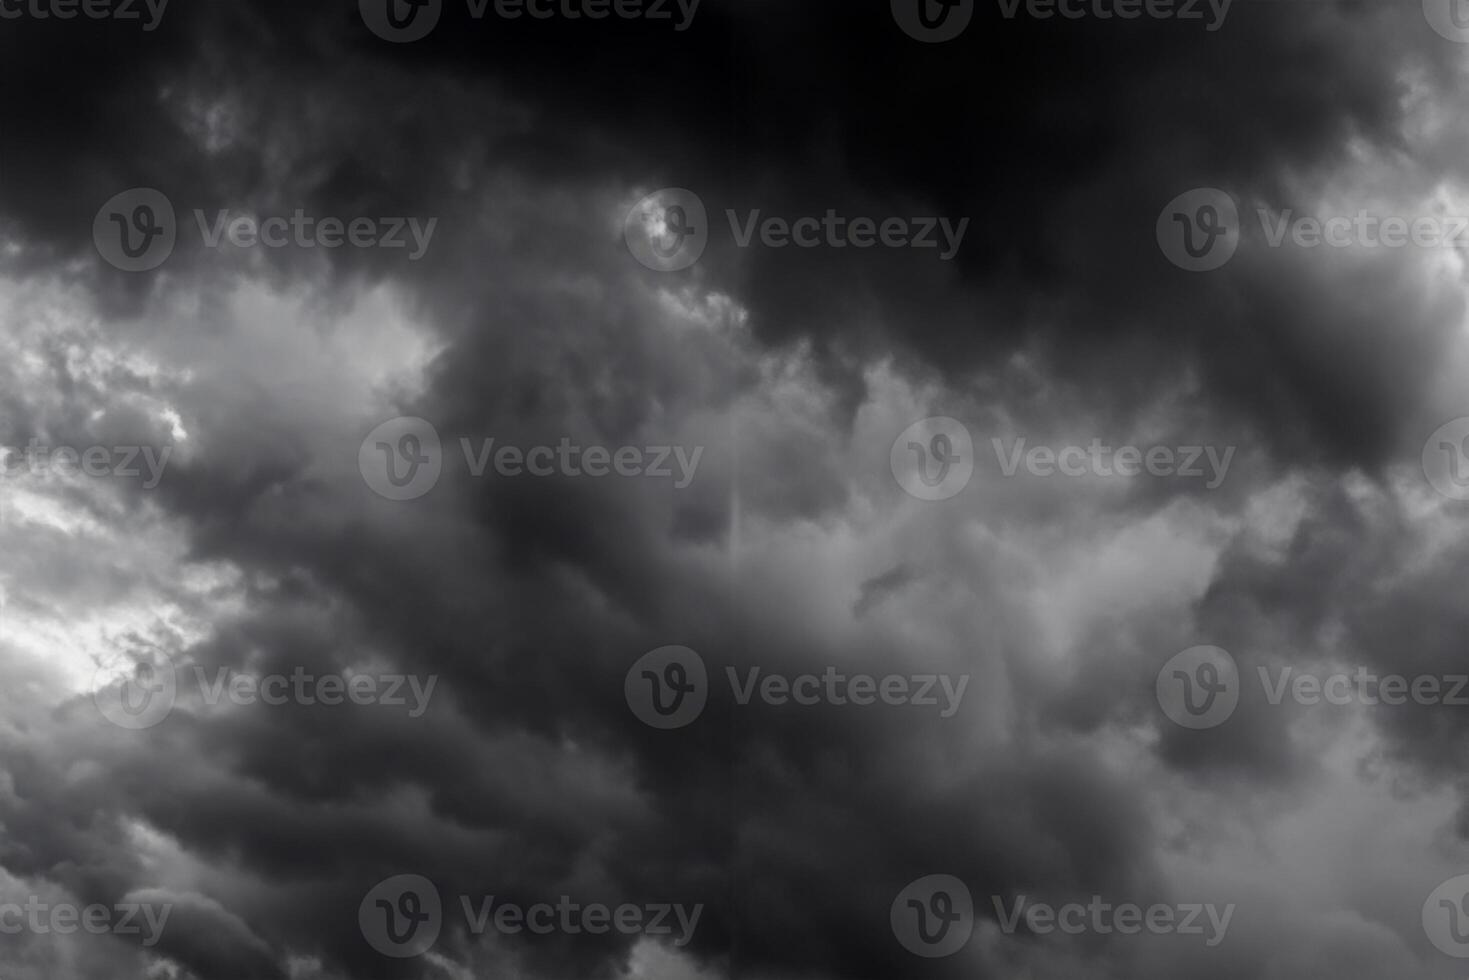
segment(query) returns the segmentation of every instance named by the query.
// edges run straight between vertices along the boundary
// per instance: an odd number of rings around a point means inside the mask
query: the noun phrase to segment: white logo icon
[[[368,487],[386,499],[400,501],[415,499],[428,493],[437,483],[442,472],[443,456],[439,435],[433,425],[423,419],[415,417],[400,417],[382,423],[365,438],[359,450],[359,468]]]
[[[916,879],[902,890],[892,904],[890,911],[890,922],[895,936],[903,947],[916,955],[927,958],[947,957],[959,951],[970,939],[974,924],[973,902],[969,890],[963,881],[951,875],[935,874]]]
[[[891,0],[892,13],[897,25],[910,37],[924,43],[941,43],[955,39],[968,28],[974,12],[974,0]]]
[[[702,256],[709,239],[708,216],[702,200],[693,192],[683,188],[666,188],[646,196],[630,209],[624,221],[624,239],[633,256],[645,267],[658,271],[678,271],[690,267]]]
[[[1463,0],[1422,0],[1422,8],[1424,16],[1431,28],[1442,37],[1457,43],[1469,43],[1469,5]]]
[[[1461,417],[1444,424],[1430,436],[1423,447],[1421,461],[1424,474],[1431,486],[1443,496],[1457,500],[1469,500],[1469,417]]]
[[[1156,679],[1156,697],[1163,711],[1172,721],[1183,727],[1196,730],[1216,727],[1228,719],[1236,709],[1240,695],[1240,677],[1234,660],[1224,649],[1212,646],[1195,646],[1177,654],[1168,661],[1159,672]]]
[[[94,676],[94,702],[101,715],[114,725],[131,730],[148,729],[160,723],[171,713],[177,696],[177,677],[173,664],[160,653],[146,659],[120,658],[100,665]]]
[[[682,646],[665,646],[643,655],[626,673],[624,691],[627,702],[634,715],[651,727],[664,730],[684,727],[698,718],[706,705],[709,689],[706,667],[697,652]]]
[[[1176,197],[1162,210],[1156,224],[1156,237],[1163,254],[1175,265],[1185,270],[1198,272],[1214,270],[1228,262],[1237,249],[1240,235],[1240,221],[1236,205],[1231,196],[1219,189],[1205,187],[1191,190]]]
[[[928,501],[937,501],[952,497],[962,491],[972,477],[974,466],[974,453],[972,440],[967,428],[960,422],[950,417],[931,417],[908,427],[895,439],[890,452],[890,468],[900,487],[914,497]]]
[[[378,952],[390,957],[403,958],[418,956],[432,948],[439,936],[443,921],[441,897],[433,883],[423,876],[404,873],[382,881],[365,896],[359,907],[359,926],[366,941]]]
[[[442,14],[443,0],[359,0],[359,9],[364,22],[370,31],[381,39],[394,43],[408,43],[421,40],[434,30]]]
[[[1437,949],[1454,958],[1469,958],[1469,875],[1460,875],[1445,881],[1432,892],[1422,907],[1421,920],[1426,935]]]
[[[149,188],[135,188],[117,194],[104,204],[95,217],[93,231],[94,244],[104,260],[122,271],[131,272],[149,271],[163,264],[173,252],[176,243],[177,225],[174,209],[168,198],[159,191]]]

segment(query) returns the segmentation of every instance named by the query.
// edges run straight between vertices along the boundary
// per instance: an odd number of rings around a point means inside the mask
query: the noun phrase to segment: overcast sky
[[[1361,980],[1463,977],[1469,952],[1469,685],[1469,537],[1469,118],[1469,8],[1460,0],[1018,0],[496,0],[0,1],[0,684],[0,974],[7,980],[942,980]],[[590,906],[638,910],[634,926],[595,929]],[[560,904],[552,927],[517,927],[516,913]],[[1127,929],[1125,906],[1166,925]],[[74,927],[96,905],[107,928]]]

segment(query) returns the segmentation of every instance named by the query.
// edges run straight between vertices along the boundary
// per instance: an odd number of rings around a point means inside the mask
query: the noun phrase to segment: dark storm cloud
[[[1126,351],[1134,382],[1106,394],[1125,413],[1180,370],[1201,369],[1210,393],[1261,425],[1278,454],[1374,466],[1392,455],[1404,423],[1418,420],[1409,384],[1441,354],[1457,303],[1422,295],[1392,261],[1373,263],[1364,282],[1353,270],[1283,270],[1281,254],[1242,260],[1205,282],[1167,266],[1152,241],[1152,219],[1172,191],[1207,183],[1228,189],[1241,203],[1289,203],[1280,175],[1330,168],[1355,138],[1390,150],[1401,144],[1405,64],[1442,81],[1451,51],[1419,22],[1375,5],[1243,4],[1217,33],[1181,21],[1085,23],[1003,20],[988,4],[956,43],[919,45],[897,32],[884,4],[705,4],[687,32],[652,21],[473,21],[452,2],[439,29],[420,43],[393,46],[371,35],[348,4],[321,10],[200,3],[172,10],[157,32],[119,37],[116,23],[19,22],[5,33],[16,77],[63,46],[96,45],[89,73],[35,86],[7,106],[7,211],[40,258],[84,253],[94,209],[117,190],[142,183],[164,189],[181,213],[180,265],[199,258],[192,209],[306,207],[322,215],[397,213],[463,217],[454,174],[504,167],[568,181],[599,177],[690,186],[708,202],[714,241],[703,265],[751,309],[756,334],[769,341],[814,336],[821,350],[912,353],[959,372],[1038,343],[1061,375],[1096,377],[1111,352]],[[787,218],[815,215],[970,218],[968,232],[952,264],[923,249],[736,249],[724,210]],[[333,262],[418,279],[389,252],[343,249]],[[494,106],[488,144],[477,133],[475,107]],[[235,133],[223,148],[205,149],[210,125]],[[335,82],[329,63],[360,68],[351,85]],[[1384,351],[1376,341],[1386,328],[1413,339]],[[525,127],[507,106],[554,126]],[[1332,288],[1342,276],[1361,282],[1354,295]],[[1299,280],[1320,274],[1332,300]],[[265,163],[284,148],[288,175]],[[288,269],[296,251],[266,256]],[[838,357],[826,366],[841,374],[853,363]]]
[[[369,58],[399,58],[414,70],[489,76],[567,126],[579,123],[611,153],[537,155],[554,172],[582,167],[696,190],[709,205],[712,243],[703,263],[751,308],[756,334],[772,342],[802,336],[869,353],[897,347],[960,372],[1039,341],[1064,377],[1132,377],[1107,395],[1126,412],[1181,369],[1201,370],[1210,394],[1253,420],[1279,454],[1374,466],[1393,454],[1401,425],[1415,416],[1411,384],[1442,352],[1459,303],[1427,294],[1391,259],[1359,272],[1312,263],[1297,271],[1278,253],[1240,262],[1213,279],[1183,275],[1160,259],[1152,221],[1171,194],[1196,185],[1223,186],[1245,206],[1261,201],[1290,206],[1284,174],[1329,170],[1357,139],[1391,152],[1401,146],[1405,65],[1443,79],[1453,52],[1415,18],[1378,5],[1252,4],[1237,6],[1225,29],[1211,33],[1183,22],[1003,21],[987,3],[962,39],[939,46],[913,44],[894,30],[885,4],[750,4],[706,7],[691,30],[670,39],[649,23],[465,23],[405,49],[364,41]],[[804,215],[969,217],[972,224],[952,265],[923,250],[736,249],[723,212],[792,218]],[[1384,332],[1413,339],[1383,347]]]
[[[204,3],[175,8],[156,33],[118,38],[115,24],[20,23],[6,31],[16,74],[63,46],[97,45],[89,78],[58,79],[7,105],[10,212],[26,235],[78,252],[106,189],[158,184],[182,209],[262,205],[263,145],[284,137],[302,180],[281,203],[346,214],[388,205],[422,214],[451,181],[447,162],[474,151],[472,120],[445,97],[427,112],[399,113],[445,82],[487,82],[552,125],[500,134],[493,160],[566,180],[601,175],[690,186],[708,200],[717,241],[705,263],[753,309],[756,332],[772,340],[805,333],[869,349],[898,345],[957,368],[1006,352],[1037,335],[1052,338],[1062,370],[1082,370],[1102,351],[1141,331],[1155,351],[1137,371],[1152,378],[1202,360],[1225,396],[1245,406],[1257,401],[1239,378],[1304,393],[1307,405],[1282,404],[1335,456],[1375,462],[1391,443],[1349,417],[1353,401],[1333,387],[1355,380],[1388,392],[1378,418],[1403,412],[1396,378],[1432,360],[1432,334],[1382,367],[1333,358],[1331,347],[1288,326],[1303,289],[1285,296],[1271,267],[1223,277],[1203,289],[1264,298],[1273,308],[1222,315],[1194,281],[1161,262],[1151,237],[1161,189],[1216,184],[1244,200],[1279,200],[1281,171],[1308,171],[1338,161],[1353,137],[1390,148],[1398,144],[1404,62],[1436,69],[1452,52],[1417,22],[1375,6],[1244,4],[1218,33],[1180,22],[1075,23],[1002,20],[988,4],[958,42],[929,47],[901,36],[883,4],[707,5],[685,33],[650,21],[471,21],[452,3],[439,30],[415,45],[389,45],[370,35],[346,4],[309,13],[281,4],[250,8]],[[841,216],[968,216],[972,223],[953,267],[920,250],[734,249],[723,209],[791,217],[836,209]],[[289,110],[331,77],[321,66],[354,57],[394,74],[327,90],[332,110],[372,124],[333,128],[313,155],[311,123]],[[246,139],[210,154],[183,118],[201,96],[226,98],[223,119]],[[1301,355],[1273,356],[1273,346],[1295,343]],[[1240,333],[1227,351],[1216,338]]]
[[[1153,218],[1175,190],[1214,183],[1246,202],[1285,197],[1283,171],[1330,170],[1353,137],[1390,148],[1399,140],[1402,63],[1449,57],[1416,18],[1370,6],[1242,4],[1218,34],[1180,23],[1067,25],[981,18],[961,41],[935,48],[908,42],[882,4],[706,3],[687,33],[648,23],[454,23],[420,44],[394,48],[369,35],[352,10],[176,2],[162,30],[119,43],[114,25],[22,25],[0,29],[0,77],[29,95],[5,102],[0,204],[35,264],[88,255],[94,211],[115,191],[141,183],[163,188],[179,209],[308,206],[324,214],[440,214],[442,238],[421,266],[348,249],[329,256],[343,278],[399,280],[446,351],[429,368],[427,390],[397,408],[435,420],[446,442],[493,432],[509,442],[672,440],[684,419],[730,409],[759,386],[758,354],[811,339],[818,372],[859,392],[868,362],[886,353],[964,386],[1024,348],[1095,417],[1125,424],[1189,369],[1201,376],[1200,415],[1253,437],[1276,464],[1377,465],[1394,456],[1420,412],[1411,382],[1438,359],[1458,306],[1444,294],[1413,291],[1404,260],[1358,270],[1246,253],[1214,277],[1190,277],[1166,264],[1153,241]],[[247,610],[180,656],[206,666],[340,669],[370,650],[401,669],[442,675],[443,697],[421,723],[383,712],[180,713],[155,731],[119,738],[78,703],[62,711],[60,744],[10,753],[18,794],[4,802],[9,866],[111,896],[150,884],[117,823],[138,816],[185,848],[240,874],[191,906],[160,949],[202,977],[284,975],[286,954],[316,956],[344,976],[433,975],[374,955],[357,931],[356,903],[377,880],[408,871],[432,877],[452,905],[459,894],[707,903],[692,950],[710,963],[792,974],[877,978],[916,968],[891,941],[887,903],[911,879],[943,868],[983,896],[1039,889],[1116,893],[1156,888],[1147,809],[1086,742],[1122,681],[1090,674],[1056,706],[1020,681],[1016,745],[979,754],[963,729],[895,711],[740,711],[718,698],[694,731],[670,735],[640,726],[621,699],[624,672],[640,652],[674,641],[697,648],[711,665],[904,670],[879,637],[851,646],[751,597],[694,556],[728,546],[730,480],[752,519],[823,519],[848,501],[848,488],[816,450],[824,433],[776,432],[738,474],[727,443],[710,442],[707,476],[686,495],[565,480],[481,485],[447,478],[429,499],[385,513],[353,474],[356,437],[323,466],[309,424],[272,393],[168,383],[202,447],[151,498],[188,533],[190,557],[236,564],[249,584]],[[1280,567],[1229,554],[1197,614],[1224,646],[1312,642],[1324,618],[1322,580],[1343,596],[1361,532],[1342,500],[1324,500]],[[734,249],[723,209],[780,215],[969,216],[959,254]],[[715,240],[696,273],[655,282],[632,263],[602,219],[632,187],[693,187],[709,205]],[[1279,715],[1242,715],[1230,742],[1165,735],[1159,754],[1171,765],[1207,773],[1222,765],[1277,779],[1294,765]],[[729,293],[752,311],[753,354],[696,331],[673,335],[652,289],[691,280]],[[508,942],[541,975],[607,976],[627,956],[627,941]],[[858,611],[931,582],[923,570],[885,566],[866,579]],[[952,670],[993,670],[1030,650],[950,650]],[[228,283],[207,257],[186,246],[167,269]],[[451,927],[441,949],[471,963],[480,944]],[[63,51],[91,67],[36,86]],[[268,256],[273,276],[312,278],[286,253]],[[143,292],[154,282],[102,273],[103,288]],[[1039,729],[1059,715],[1079,734],[1050,741]],[[935,977],[973,970],[958,960],[922,968]],[[97,769],[63,777],[70,758],[98,759]],[[211,107],[227,140],[208,150]],[[1383,350],[1384,323],[1412,338]],[[1402,731],[1411,752],[1432,733]]]
[[[973,779],[911,800],[902,788],[923,770],[927,739],[963,738],[900,713],[817,711],[793,717],[755,708],[733,728],[725,700],[686,738],[643,729],[621,700],[622,678],[635,654],[676,637],[702,651],[711,664],[897,669],[887,649],[841,650],[756,601],[732,602],[723,575],[691,574],[669,518],[669,494],[643,485],[590,492],[574,480],[464,486],[461,472],[418,506],[379,511],[364,486],[313,481],[289,422],[244,399],[255,433],[237,431],[231,413],[207,410],[210,389],[167,391],[194,427],[199,454],[179,464],[155,496],[189,530],[194,559],[235,562],[255,586],[243,622],[219,622],[212,642],[181,653],[209,668],[249,663],[252,650],[269,651],[270,662],[337,668],[365,650],[380,651],[403,669],[441,673],[448,698],[423,725],[385,716],[288,710],[269,715],[184,714],[131,741],[105,732],[81,703],[71,715],[89,729],[84,744],[65,743],[60,757],[103,757],[97,775],[84,786],[31,787],[28,808],[62,826],[71,806],[137,815],[196,854],[237,864],[270,882],[267,896],[213,895],[275,949],[319,955],[358,976],[392,975],[355,932],[355,903],[376,880],[408,869],[431,876],[446,894],[552,897],[558,885],[581,896],[707,903],[693,950],[719,960],[734,942],[751,966],[832,970],[836,975],[877,976],[902,964],[883,927],[888,901],[906,881],[938,864],[959,868],[977,889],[1004,891],[1040,881],[1103,883],[1137,874],[1141,814],[1075,759],[976,760]],[[740,350],[694,331],[672,344],[652,295],[629,290],[623,310],[501,281],[465,279],[472,308],[493,310],[495,298],[516,301],[520,331],[468,336],[433,368],[429,395],[403,407],[441,420],[447,440],[484,431],[527,442],[604,419],[593,435],[611,443],[669,434],[649,419],[653,400],[674,419],[748,384]],[[548,973],[605,968],[618,948],[542,941],[527,954]],[[595,372],[598,334],[646,330],[646,356]],[[1056,865],[1038,860],[1051,836],[1071,840],[1085,858]],[[804,894],[810,920],[797,937],[776,910]],[[422,791],[427,808],[397,816],[381,797]],[[546,392],[543,379],[577,376],[585,359],[589,383]],[[196,963],[194,945],[168,938],[162,952]],[[1106,818],[1079,826],[1071,817],[1076,799]],[[512,279],[521,273],[509,254],[487,266]],[[729,624],[760,623],[741,650]],[[37,860],[43,870],[70,852],[59,845]],[[861,859],[896,834],[901,839],[870,864]],[[579,783],[619,785],[588,796]],[[724,481],[700,493],[728,494]],[[601,869],[582,881],[584,861]],[[450,930],[446,951],[464,941]]]

